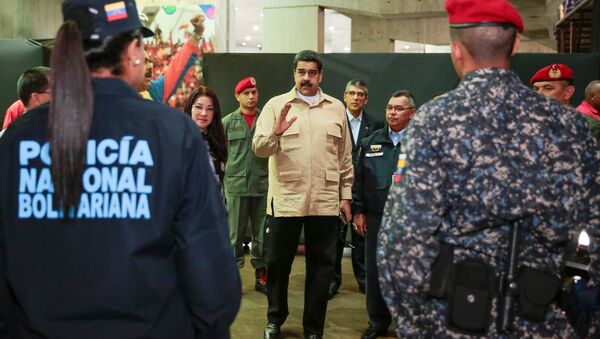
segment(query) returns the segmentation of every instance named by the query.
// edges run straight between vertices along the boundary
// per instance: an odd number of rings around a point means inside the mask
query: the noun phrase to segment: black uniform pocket
[[[526,319],[539,322],[544,320],[548,307],[556,298],[560,284],[559,278],[548,272],[528,267],[522,267],[519,271],[519,293],[518,312],[520,316]]]
[[[455,264],[454,267],[454,275],[450,290],[448,302],[448,327],[454,330],[470,334],[484,334],[490,324],[492,299],[495,293],[495,282],[496,278],[493,269],[481,260],[469,258]]]

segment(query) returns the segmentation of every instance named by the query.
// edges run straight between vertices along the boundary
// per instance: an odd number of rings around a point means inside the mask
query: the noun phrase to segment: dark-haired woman
[[[216,94],[210,87],[200,86],[189,94],[184,107],[184,111],[189,115],[199,128],[208,146],[215,172],[222,187],[224,175],[225,165],[227,158],[227,143],[225,138],[225,134],[221,119],[220,105]]]
[[[52,100],[50,105],[33,110],[13,123],[0,141],[0,337],[111,338],[228,338],[230,326],[239,308],[241,293],[239,273],[230,248],[226,213],[208,162],[208,154],[201,134],[191,119],[162,105],[142,99],[134,89],[143,80],[144,60],[142,33],[134,0],[116,1],[67,0],[63,4],[64,23],[57,33],[51,63],[53,71]]]

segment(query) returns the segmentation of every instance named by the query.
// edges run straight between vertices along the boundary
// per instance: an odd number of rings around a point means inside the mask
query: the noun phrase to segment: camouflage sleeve
[[[434,119],[427,119],[429,113],[426,108],[422,108],[408,127],[405,152],[407,156],[407,163],[403,170],[401,182],[391,187],[386,205],[379,235],[377,255],[380,284],[383,296],[398,326],[398,336],[408,336],[415,330],[415,323],[418,317],[424,314],[431,314],[426,308],[433,304],[424,300],[426,290],[429,283],[429,268],[438,250],[437,238],[433,234],[442,226],[442,218],[446,209],[445,205],[444,188],[447,174],[444,169],[443,161],[446,157],[440,153],[443,130],[436,131]]]

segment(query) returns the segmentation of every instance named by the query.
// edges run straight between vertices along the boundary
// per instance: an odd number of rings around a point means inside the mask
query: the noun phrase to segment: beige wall
[[[62,0],[1,0],[2,4],[0,11],[0,39],[43,39],[54,38],[56,32],[62,21],[61,4]]]
[[[264,32],[263,41],[263,52],[270,53],[295,53],[301,50],[309,49],[319,52],[323,52],[324,46],[324,34],[323,30],[324,20],[324,14],[322,8],[315,6],[305,6],[301,7],[288,7],[282,8],[276,7],[263,8],[263,16]]]
[[[352,52],[393,52],[393,40],[400,40],[432,44],[447,44],[448,38],[447,20],[443,6],[444,0],[422,0],[418,1],[406,0],[368,0],[368,7],[364,0],[263,0],[264,25],[263,52],[296,52],[301,49],[323,50],[323,8],[336,9],[352,18]],[[0,39],[44,39],[53,38],[62,21],[60,6],[62,0],[2,0],[0,12]],[[524,52],[555,52],[553,37],[540,37],[539,33],[547,27],[551,30],[552,23],[557,17],[555,8],[560,0],[534,0],[528,1],[512,0],[522,12],[526,26],[537,32],[535,40],[527,39],[519,51]],[[227,18],[227,0],[202,0],[214,4],[217,8],[218,22],[217,51],[225,53],[230,23]],[[197,4],[197,0],[136,0],[138,7],[171,4]]]

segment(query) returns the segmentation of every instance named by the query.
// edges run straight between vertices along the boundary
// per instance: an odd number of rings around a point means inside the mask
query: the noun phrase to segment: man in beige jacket
[[[301,51],[294,58],[294,73],[295,87],[287,93],[274,97],[267,102],[258,120],[253,141],[253,149],[258,157],[269,157],[269,185],[267,199],[267,212],[269,219],[266,238],[267,254],[267,269],[268,323],[264,332],[264,338],[279,338],[280,328],[288,316],[287,291],[290,272],[303,225],[306,248],[306,274],[303,325],[305,338],[322,338],[327,305],[328,286],[333,276],[339,220],[338,215],[340,210],[348,220],[352,220],[350,211],[351,189],[353,179],[352,150],[344,107],[340,101],[324,93],[319,86],[323,76],[322,64],[319,55],[313,51]]]

